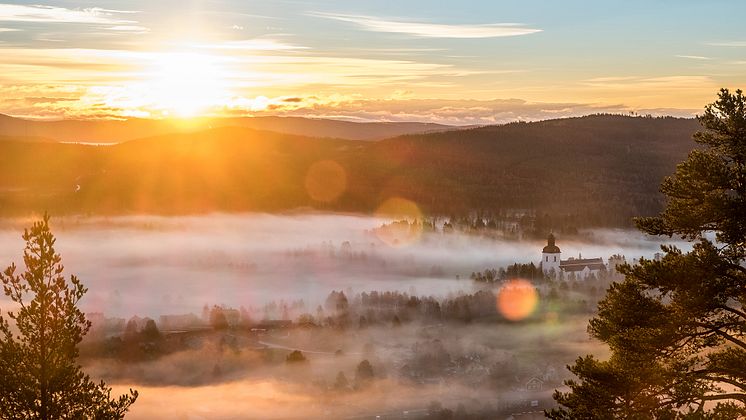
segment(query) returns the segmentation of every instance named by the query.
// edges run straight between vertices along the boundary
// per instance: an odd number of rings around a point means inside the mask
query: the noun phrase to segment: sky
[[[157,118],[207,116],[287,115],[366,121],[418,121],[460,125],[543,119],[603,112],[693,116],[714,100],[719,87],[743,88],[746,83],[746,2],[739,0],[577,1],[573,0],[471,1],[400,0],[396,1],[189,0],[67,1],[33,0],[29,2],[0,3],[0,113],[27,118]]]

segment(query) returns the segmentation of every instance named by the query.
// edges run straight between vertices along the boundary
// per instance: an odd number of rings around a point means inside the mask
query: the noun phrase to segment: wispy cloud
[[[106,29],[114,31],[131,32],[144,33],[149,32],[149,29],[145,27],[134,25],[114,25],[116,26],[107,27]]]
[[[302,50],[308,49],[308,47],[285,43],[271,38],[256,38],[252,39],[240,40],[232,41],[228,41],[221,43],[196,45],[199,48],[215,49],[234,50],[261,51],[279,51]]]
[[[19,29],[11,28],[4,28],[0,27],[0,33],[3,32],[12,32],[19,31]]]
[[[710,42],[706,42],[705,45],[723,47],[746,47],[746,41],[735,40],[733,41],[724,41]]]
[[[675,55],[675,57],[679,58],[695,60],[712,60],[712,58],[710,57],[694,55]]]
[[[406,34],[419,37],[436,38],[485,38],[502,37],[526,35],[541,32],[541,29],[527,28],[523,24],[511,23],[477,24],[444,24],[386,19],[372,16],[328,13],[324,12],[312,12],[308,15],[341,21],[355,24],[369,31]]]
[[[635,77],[631,76],[619,77],[600,77],[587,79],[580,84],[597,88],[624,90],[635,89],[645,89],[649,90],[660,89],[701,89],[707,86],[714,86],[714,81],[710,76],[700,75],[675,75],[673,76],[649,77]]]
[[[26,5],[0,4],[0,22],[28,22],[51,23],[79,23],[96,24],[123,25],[132,24],[138,22],[118,18],[117,15],[122,14],[131,14],[136,12],[128,11],[112,10],[100,8],[70,9],[59,7],[40,5]]]
[[[635,76],[611,76],[609,77],[597,77],[585,80],[586,82],[593,83],[619,82],[627,81],[631,80],[640,79]]]

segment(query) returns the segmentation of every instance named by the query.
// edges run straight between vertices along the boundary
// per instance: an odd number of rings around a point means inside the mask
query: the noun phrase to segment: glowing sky
[[[362,120],[408,120],[463,124],[557,117],[607,111],[691,115],[713,100],[718,87],[743,88],[746,80],[746,3],[740,0],[585,1],[359,1],[144,0],[35,1],[0,4],[0,113],[37,118],[152,117],[210,115],[301,115]]]

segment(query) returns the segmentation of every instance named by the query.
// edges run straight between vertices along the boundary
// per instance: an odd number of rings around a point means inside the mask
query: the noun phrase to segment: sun
[[[188,52],[167,52],[157,56],[147,74],[143,94],[147,96],[150,107],[159,111],[165,115],[186,118],[196,116],[211,109],[225,104],[228,93],[225,69],[220,58],[208,54]]]

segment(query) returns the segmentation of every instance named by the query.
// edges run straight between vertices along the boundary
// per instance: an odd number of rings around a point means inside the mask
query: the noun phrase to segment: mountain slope
[[[402,171],[394,191],[439,208],[458,207],[458,202],[463,204],[460,210],[480,208],[533,208],[549,213],[582,215],[588,222],[615,219],[614,224],[624,224],[632,215],[653,214],[660,209],[662,197],[657,191],[663,177],[673,172],[675,165],[696,145],[690,137],[700,127],[695,120],[670,118],[637,118],[609,115],[597,115],[586,117],[492,126],[458,132],[408,136],[384,141],[373,146],[380,153],[395,156]]]
[[[36,209],[57,211],[186,213],[218,210],[235,211],[274,211],[304,207],[341,211],[373,211],[383,200],[395,196],[414,200],[426,213],[459,214],[474,211],[494,212],[512,208],[535,209],[541,215],[572,220],[579,226],[628,226],[632,216],[657,213],[663,203],[657,187],[695,145],[690,136],[699,128],[695,120],[667,118],[659,119],[602,115],[577,118],[514,124],[448,132],[404,136],[373,142],[313,138],[233,127],[225,127],[193,133],[158,136],[105,147],[63,144],[0,143],[0,208],[6,212]],[[339,198],[329,203],[314,201],[306,190],[309,168],[318,161],[333,161],[342,168],[347,188]],[[333,172],[320,181],[323,186],[332,182]]]

